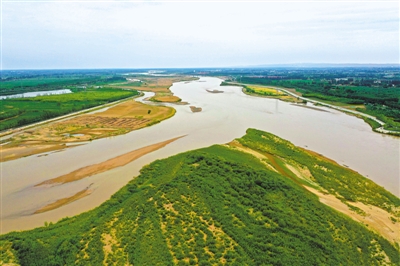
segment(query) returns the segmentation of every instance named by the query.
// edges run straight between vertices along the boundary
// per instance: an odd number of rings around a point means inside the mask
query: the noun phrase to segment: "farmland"
[[[0,110],[0,131],[11,128],[18,127],[41,121],[74,112],[83,110],[92,107],[115,101],[121,99],[134,96],[139,95],[138,91],[130,90],[115,89],[105,88],[98,88],[67,94],[60,95],[42,96],[31,98],[5,99],[1,101]]]
[[[88,141],[127,133],[131,131],[156,124],[174,115],[176,111],[171,107],[147,105],[133,100],[127,100],[104,111],[91,114],[87,114],[79,116],[63,121],[53,123],[29,130],[15,135],[9,139],[9,143],[2,146],[1,153],[1,161],[5,161],[17,159],[21,157],[44,152],[57,150],[66,148],[66,144],[76,142]]]

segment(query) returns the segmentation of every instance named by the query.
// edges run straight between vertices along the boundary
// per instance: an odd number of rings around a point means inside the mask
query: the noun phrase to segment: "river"
[[[353,169],[366,176],[398,196],[399,192],[399,153],[400,143],[398,138],[376,133],[362,120],[335,110],[319,106],[320,111],[302,107],[274,99],[254,97],[243,94],[240,87],[228,86],[219,87],[220,79],[206,77],[196,81],[174,83],[170,90],[177,96],[195,106],[202,108],[202,112],[192,113],[188,105],[172,105],[177,111],[175,116],[158,124],[123,135],[94,141],[84,145],[57,152],[50,153],[46,156],[31,156],[12,161],[2,163],[1,171],[2,181],[2,225],[1,232],[5,233],[14,230],[29,229],[44,225],[44,221],[53,222],[67,216],[72,216],[91,209],[101,204],[133,178],[143,166],[157,159],[165,158],[178,153],[207,146],[226,143],[245,134],[246,129],[251,127],[270,132],[290,141],[297,145],[317,152]],[[136,149],[183,135],[187,135],[159,150],[144,156],[124,166],[74,182],[50,187],[32,187],[37,183],[65,174],[85,166],[101,162]],[[59,199],[69,197],[91,185],[93,193],[86,197],[54,210],[38,214],[31,214],[36,210]],[[208,93],[207,89],[224,91],[224,93]]]

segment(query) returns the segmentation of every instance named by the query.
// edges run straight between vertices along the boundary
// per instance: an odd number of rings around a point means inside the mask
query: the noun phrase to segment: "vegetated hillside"
[[[320,169],[334,170],[330,164],[323,164],[322,159],[313,157],[289,143],[271,134],[255,130],[248,130],[247,135],[228,146],[215,145],[208,148],[187,152],[162,160],[158,160],[143,168],[140,175],[96,209],[72,218],[67,218],[55,224],[29,231],[9,233],[0,237],[2,250],[0,261],[18,263],[22,265],[99,265],[103,264],[126,265],[186,265],[190,264],[209,265],[213,264],[244,265],[399,265],[399,247],[346,216],[319,202],[319,198],[302,187],[306,184],[322,190],[334,191],[337,187],[341,196],[354,193],[341,181],[331,183],[325,180],[338,178],[327,174],[324,181],[322,177],[297,178],[293,176],[295,171],[284,162],[288,162],[304,172],[310,165],[318,165]],[[364,192],[354,195],[358,199],[384,206],[392,213],[399,205],[399,199],[372,183],[367,190],[381,192],[382,196],[369,198]],[[355,172],[340,167],[341,174],[348,175]],[[355,174],[351,177],[366,183],[365,177]],[[300,165],[303,156],[308,166]],[[263,153],[268,159],[257,156]]]

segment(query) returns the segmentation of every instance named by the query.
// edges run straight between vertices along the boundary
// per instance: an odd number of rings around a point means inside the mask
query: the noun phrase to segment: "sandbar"
[[[201,112],[202,110],[202,108],[200,107],[190,106],[191,111],[194,112]]]
[[[60,207],[64,205],[66,205],[72,202],[82,198],[91,194],[92,192],[93,191],[89,190],[90,186],[70,197],[60,199],[54,202],[42,207],[34,212],[34,214],[36,214],[46,212]]]
[[[97,174],[110,170],[117,167],[123,166],[151,152],[155,151],[164,147],[168,144],[184,136],[179,137],[175,138],[154,144],[138,149],[116,157],[100,163],[84,167],[76,170],[67,174],[51,179],[45,181],[34,186],[36,187],[39,186],[57,184],[62,184],[75,181]]]
[[[205,90],[210,93],[224,93],[224,91],[216,90],[217,89],[211,90],[207,90],[209,89]]]

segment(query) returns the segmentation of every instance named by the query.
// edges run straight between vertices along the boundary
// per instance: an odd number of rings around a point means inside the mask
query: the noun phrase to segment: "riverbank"
[[[171,107],[161,106],[149,105],[130,99],[121,102],[112,106],[108,109],[101,112],[89,114],[79,114],[76,116],[64,118],[60,121],[60,118],[54,122],[50,123],[15,134],[4,144],[0,146],[0,161],[5,161],[14,160],[22,157],[74,147],[80,143],[102,138],[125,134],[131,131],[156,124],[175,115],[175,109]]]
[[[142,168],[141,173],[98,207],[77,216],[64,218],[55,224],[47,222],[39,229],[22,232],[11,232],[0,237],[4,256],[13,256],[28,262],[34,257],[40,266],[50,260],[69,261],[75,264],[103,264],[105,256],[123,266],[129,260],[130,264],[146,265],[187,263],[187,257],[194,264],[228,264],[233,261],[241,265],[254,264],[290,265],[337,264],[364,265],[398,265],[398,209],[400,201],[384,189],[358,174],[348,169],[320,158],[311,156],[300,148],[273,134],[249,128],[246,135],[233,141],[237,145],[216,145],[179,154],[155,161]],[[368,209],[364,219],[375,218],[379,210],[383,216],[394,218],[393,225],[389,230],[396,230],[390,235],[384,234],[378,229],[385,229],[384,224],[376,230],[362,221],[354,221],[348,217],[356,213],[363,215],[364,204]],[[316,197],[318,193],[331,194],[335,202],[348,209],[345,215],[325,205],[326,196]],[[353,196],[358,200],[350,201],[344,199],[348,195]],[[316,193],[305,188],[309,186],[315,187]],[[363,186],[355,187],[354,183],[365,184],[366,190]],[[30,216],[33,220],[44,213]],[[73,249],[77,252],[60,252]]]
[[[156,125],[115,137],[97,140],[73,149],[66,149],[61,152],[51,153],[47,156],[31,156],[17,160],[2,163],[3,185],[2,201],[3,205],[3,232],[26,229],[42,226],[45,221],[54,223],[62,218],[85,212],[101,204],[138,174],[142,167],[154,161],[182,152],[212,145],[226,143],[242,135],[248,127],[261,129],[290,140],[298,146],[308,148],[333,159],[341,165],[347,165],[398,195],[398,140],[392,137],[373,133],[363,121],[334,110],[327,112],[318,112],[305,108],[299,108],[286,102],[244,95],[238,87],[219,87],[221,80],[213,78],[202,78],[201,82],[180,82],[173,85],[170,90],[195,106],[203,106],[203,112],[193,114],[188,106],[169,105],[177,109],[177,113],[170,119]],[[86,166],[100,163],[145,146],[187,134],[187,136],[161,149],[138,159],[132,163],[75,182],[71,182],[61,185],[50,185],[39,188],[33,188],[38,183],[61,176]],[[32,213],[39,208],[59,199],[70,197],[93,183],[93,193],[88,196],[54,210],[31,216],[25,213]],[[224,90],[224,94],[212,94],[205,91],[215,89]]]
[[[371,127],[374,132],[396,136],[400,136],[400,132],[388,130],[384,129],[385,123],[377,118],[373,116],[357,111],[330,103],[319,101],[301,96],[298,92],[293,92],[288,89],[274,86],[270,86],[256,85],[261,88],[274,89],[284,92],[290,97],[286,100],[279,95],[265,95],[259,94],[255,92],[251,93],[246,90],[246,86],[255,86],[251,84],[233,83],[226,83],[226,85],[238,86],[243,87],[242,91],[246,94],[253,96],[262,97],[273,98],[277,98],[281,100],[291,102],[303,103],[309,102],[315,105],[319,105],[327,107],[338,110],[357,117],[362,119]],[[376,125],[379,124],[380,126]]]

